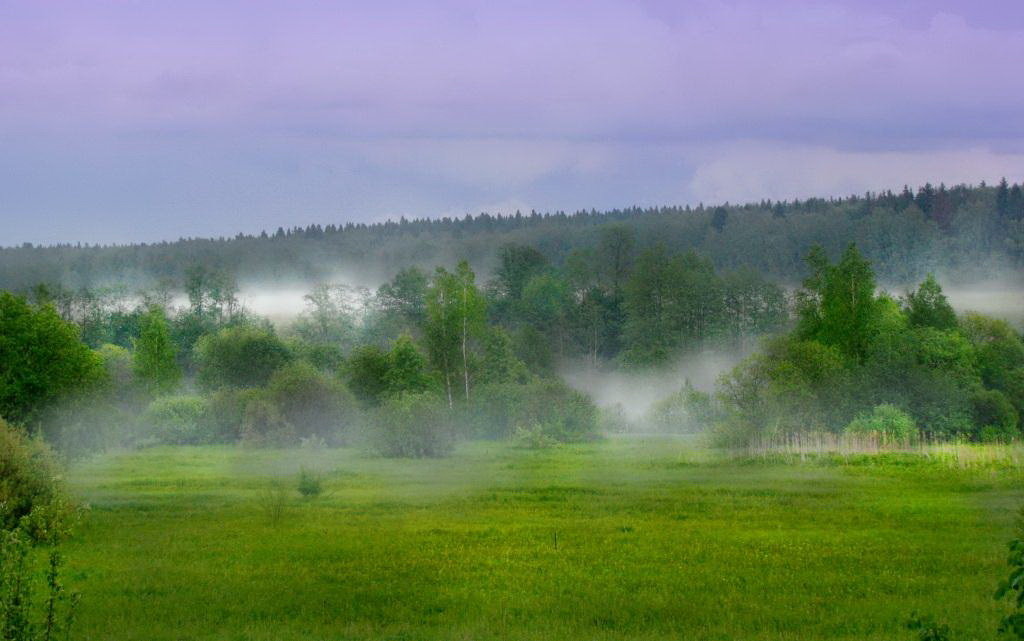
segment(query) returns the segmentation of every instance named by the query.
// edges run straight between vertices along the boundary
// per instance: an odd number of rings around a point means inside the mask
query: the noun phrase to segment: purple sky
[[[596,208],[845,194],[925,182],[1024,179],[1024,2],[1010,1],[917,0],[698,2],[646,0],[377,2],[75,0],[0,0],[0,244],[65,241],[116,242],[252,232],[287,225],[500,211]]]

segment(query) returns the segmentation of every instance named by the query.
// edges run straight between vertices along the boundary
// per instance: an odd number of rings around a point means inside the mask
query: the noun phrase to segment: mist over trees
[[[931,188],[838,200],[657,211],[404,222],[150,246],[1,250],[0,262],[34,256],[41,270],[54,255],[71,262],[89,254],[102,262],[130,250],[137,259],[163,255],[162,271],[132,290],[123,281],[76,289],[63,280],[34,283],[0,298],[3,364],[0,415],[68,451],[154,444],[242,443],[277,446],[311,442],[362,446],[387,456],[443,456],[462,438],[514,439],[530,446],[591,439],[601,431],[629,429],[629,420],[567,385],[561,378],[567,367],[623,373],[661,372],[704,349],[755,354],[722,379],[713,393],[679,379],[677,390],[653,405],[643,425],[671,431],[705,429],[727,444],[794,432],[822,431],[998,440],[1017,438],[1024,404],[1024,347],[1018,330],[1003,320],[955,312],[930,272],[900,300],[880,288],[879,269],[908,278],[930,263],[1014,266],[1013,229],[1021,217],[1020,188],[1003,183],[995,187]],[[316,274],[306,250],[347,247],[350,238],[363,238],[359,264],[371,271],[376,260],[413,237],[422,251],[405,251],[376,289],[325,280],[308,284],[304,311],[285,321],[260,318],[241,304],[237,282],[246,269],[289,267]],[[489,264],[483,271],[459,256],[421,268],[426,257],[464,250]],[[223,250],[206,262],[194,243],[211,243]],[[108,274],[147,272],[129,259]],[[803,285],[791,293],[782,283],[799,275]],[[798,245],[809,236],[828,238],[824,245]],[[32,367],[39,358],[53,367]],[[887,258],[871,260],[884,247]]]
[[[400,269],[413,266],[428,271],[439,265],[453,265],[464,258],[477,273],[489,278],[497,273],[499,258],[508,244],[530,247],[536,255],[515,258],[523,272],[506,274],[513,298],[518,298],[532,264],[541,257],[550,264],[565,268],[583,256],[601,255],[601,269],[617,292],[630,257],[659,243],[672,253],[695,252],[710,259],[717,270],[730,271],[747,268],[781,282],[798,283],[806,273],[803,257],[809,247],[820,244],[829,256],[837,256],[849,242],[855,242],[882,282],[905,283],[920,281],[928,272],[958,274],[973,281],[1000,268],[1019,267],[1024,259],[1024,202],[1021,185],[1003,181],[994,186],[940,185],[832,199],[815,198],[781,202],[764,201],[739,205],[632,208],[602,212],[588,211],[473,216],[374,223],[318,224],[236,237],[100,247],[67,244],[49,247],[20,246],[0,249],[0,288],[24,292],[40,283],[93,290],[114,283],[133,283],[153,290],[165,282],[188,283],[189,297],[197,296],[199,315],[205,315],[207,301],[223,314],[232,314],[232,278],[324,282],[342,272],[375,282],[389,278]],[[52,292],[59,308],[64,290]],[[230,275],[224,282],[211,275],[216,273]]]

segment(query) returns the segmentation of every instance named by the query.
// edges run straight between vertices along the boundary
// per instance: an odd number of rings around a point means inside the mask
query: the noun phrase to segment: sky
[[[259,232],[283,226],[521,211],[546,211],[842,195],[911,185],[1024,179],[1024,3],[1014,0],[761,0],[756,2],[639,0],[476,0],[341,2],[245,0],[0,0],[0,244],[73,242],[118,243]]]

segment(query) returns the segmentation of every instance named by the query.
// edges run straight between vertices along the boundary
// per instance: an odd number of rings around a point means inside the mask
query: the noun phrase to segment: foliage
[[[41,440],[29,438],[0,419],[0,534],[20,528],[30,542],[53,541],[63,536],[71,514],[55,460],[51,451]]]
[[[390,397],[374,412],[369,442],[373,450],[381,456],[410,458],[441,457],[451,453],[454,443],[454,433],[451,413],[440,398],[430,393],[411,393]]]
[[[681,389],[656,403],[648,411],[645,422],[657,431],[682,433],[706,431],[719,419],[719,411],[711,395],[696,389],[687,381]]]
[[[1018,519],[1017,536],[1008,544],[1009,552],[1007,563],[1011,569],[1009,576],[999,584],[995,594],[997,600],[1010,598],[1015,611],[1004,617],[1000,626],[1000,632],[1010,634],[1020,640],[1024,640],[1024,510]]]
[[[358,293],[346,286],[321,284],[315,287],[305,298],[307,308],[294,323],[292,329],[305,342],[315,345],[331,345],[346,349],[351,348],[357,337],[356,317],[359,311],[360,303]]]
[[[987,435],[986,440],[1008,440],[1020,436],[1019,425],[1019,417],[1016,409],[1003,393],[997,390],[990,390],[980,389],[975,391],[971,398],[974,425]]]
[[[837,347],[845,356],[863,360],[867,355],[876,331],[879,318],[879,304],[875,294],[875,278],[869,262],[860,254],[855,245],[849,245],[837,264],[831,265],[821,247],[815,247],[806,259],[813,273],[804,281],[804,288],[798,295],[798,309],[800,316],[798,333],[802,338]]]
[[[916,436],[917,432],[917,427],[912,417],[900,408],[890,404],[881,404],[874,407],[870,413],[862,413],[845,427],[846,433],[878,436],[897,441],[906,441]]]
[[[321,476],[315,472],[307,468],[302,468],[300,471],[297,485],[297,489],[300,495],[307,499],[312,499],[321,495],[323,490],[323,481]]]
[[[173,391],[179,383],[182,375],[176,360],[177,351],[172,342],[163,309],[154,306],[141,320],[139,337],[134,344],[134,371],[138,379],[142,381],[155,393],[167,393]]]
[[[955,329],[957,325],[956,314],[943,293],[933,274],[929,274],[916,291],[908,293],[906,300],[907,315],[909,323],[914,326],[923,327],[930,327],[941,330]]]
[[[214,389],[225,387],[256,387],[265,385],[276,370],[292,360],[292,355],[286,346],[271,329],[247,325],[240,325],[224,328],[213,334],[203,336],[196,345],[196,358],[199,369],[198,380],[205,388]]]
[[[388,386],[387,376],[389,368],[388,355],[385,351],[374,345],[365,345],[356,348],[351,355],[345,368],[346,380],[349,388],[355,396],[367,406],[375,406],[379,404],[387,392]]]
[[[559,442],[578,442],[596,438],[598,411],[591,399],[585,394],[569,387],[563,382],[556,380],[537,380],[523,387],[519,401],[511,408],[511,424],[517,428],[538,429],[546,436]]]
[[[61,573],[64,562],[61,553],[55,548],[48,553],[48,565],[43,574],[46,589],[41,597],[33,589],[33,579],[37,573],[33,565],[33,556],[28,540],[19,528],[12,531],[0,530],[0,637],[6,641],[55,641],[59,638],[70,639],[79,598],[77,593],[69,593],[64,586]],[[42,611],[41,620],[35,622],[33,618],[38,610]]]
[[[267,400],[275,405],[281,419],[290,425],[297,439],[317,436],[337,442],[345,432],[349,431],[356,417],[355,399],[340,382],[320,372],[310,364],[299,361],[285,366],[273,374],[266,388]]]
[[[179,445],[191,445],[215,442],[204,429],[204,421],[208,408],[207,399],[199,396],[169,396],[155,399],[145,411],[142,420],[153,440],[156,444]]]
[[[94,385],[103,380],[105,372],[100,358],[80,341],[77,327],[60,318],[51,305],[33,306],[24,299],[5,292],[0,292],[0,417],[19,423],[30,422],[45,405],[65,394]]]
[[[244,408],[241,429],[241,441],[247,445],[260,447],[269,446],[279,447],[296,443],[298,439],[295,429],[282,415],[280,409],[266,394],[256,393],[248,398]]]

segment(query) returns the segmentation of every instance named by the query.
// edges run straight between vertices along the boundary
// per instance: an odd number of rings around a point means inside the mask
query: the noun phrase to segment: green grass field
[[[89,639],[185,640],[476,639],[802,639],[895,640],[914,638],[902,625],[914,610],[950,623],[958,639],[992,639],[1005,606],[991,597],[1004,571],[1005,547],[1024,493],[1020,468],[993,464],[964,469],[914,456],[889,455],[787,463],[726,459],[677,439],[614,438],[599,443],[530,452],[499,443],[464,443],[452,458],[440,460],[382,460],[353,451],[251,450],[234,447],[162,448],[96,458],[72,468],[69,484],[90,509],[68,549],[68,583],[83,593],[75,637]],[[319,499],[303,500],[294,488],[302,466],[323,473],[326,491]],[[287,485],[283,511],[275,518],[274,482]]]

